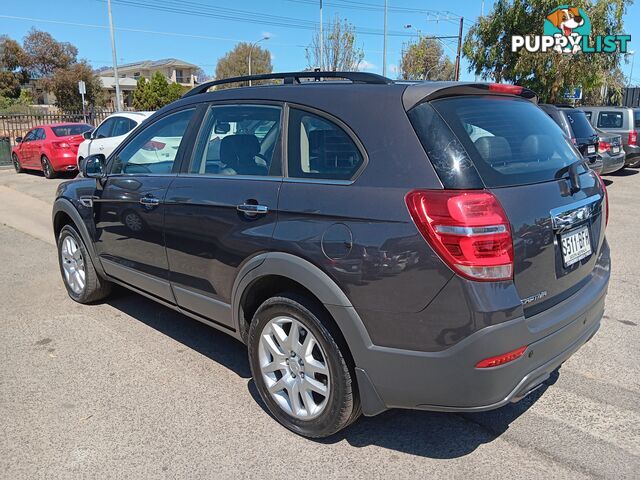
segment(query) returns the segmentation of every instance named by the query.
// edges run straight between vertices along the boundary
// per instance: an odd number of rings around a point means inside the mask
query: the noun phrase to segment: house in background
[[[177,83],[183,86],[193,87],[198,83],[197,74],[199,66],[174,58],[170,58],[155,61],[147,60],[120,65],[118,67],[119,82],[122,93],[124,106],[131,106],[132,102],[132,93],[136,86],[138,79],[143,78],[150,80],[155,73],[159,72],[171,83]],[[105,69],[99,71],[100,80],[109,97],[108,102],[111,106],[115,105],[115,78],[113,69]]]
[[[121,78],[128,78],[136,80],[143,77],[149,80],[157,72],[163,74],[168,81],[172,83],[178,83],[184,86],[194,87],[198,82],[197,76],[198,66],[184,61],[173,58],[169,58],[155,61],[148,60],[120,65],[118,67],[118,73]],[[113,77],[114,73],[112,69],[107,69],[100,71],[100,76]]]

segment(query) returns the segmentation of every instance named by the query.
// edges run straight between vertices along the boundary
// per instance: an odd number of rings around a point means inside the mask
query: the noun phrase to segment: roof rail
[[[306,71],[301,72],[274,73],[266,74],[261,74],[246,76],[233,77],[206,82],[195,87],[183,95],[183,98],[203,93],[213,86],[234,83],[262,80],[283,80],[284,84],[304,83],[299,79],[313,79],[319,81],[325,78],[332,78],[349,80],[354,83],[377,84],[393,84],[393,80],[377,74],[363,72],[327,71]]]

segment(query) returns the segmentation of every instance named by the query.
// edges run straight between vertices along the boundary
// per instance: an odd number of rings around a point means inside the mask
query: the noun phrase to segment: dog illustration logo
[[[585,24],[585,18],[581,14],[580,9],[573,7],[568,8],[559,8],[551,12],[546,18],[551,23],[566,36],[570,36],[572,34],[573,30]]]
[[[530,34],[526,35],[512,35],[511,40],[511,52],[517,52],[523,49],[531,53],[540,52],[544,53],[552,51],[565,54],[620,53],[627,53],[629,44],[632,36],[626,34],[608,35],[591,35],[592,27],[590,19],[583,8],[567,5],[561,5],[550,11],[544,19],[543,35]]]

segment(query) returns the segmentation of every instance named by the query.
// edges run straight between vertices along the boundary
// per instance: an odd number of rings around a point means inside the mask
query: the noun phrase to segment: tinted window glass
[[[597,127],[605,129],[609,128],[622,128],[623,124],[623,116],[622,112],[600,112],[598,119]]]
[[[117,136],[121,136],[127,134],[132,128],[130,119],[123,117],[115,117],[114,119],[115,121],[112,128],[110,136],[114,137]]]
[[[473,164],[487,188],[526,184],[548,181],[554,179],[558,170],[580,159],[580,155],[551,118],[535,105],[528,100],[493,96],[465,96],[438,100],[420,105],[410,111],[410,118],[443,183],[448,184],[447,176],[466,175]],[[448,136],[455,138],[455,142],[443,141],[442,128],[435,130],[425,127],[435,122],[428,118],[439,114],[451,130]]]
[[[289,119],[288,146],[288,177],[345,180],[351,179],[360,167],[364,160],[358,148],[350,137],[341,127],[326,119],[308,112],[291,108]]]
[[[109,118],[104,121],[97,129],[94,134],[94,138],[107,138],[111,136],[111,132],[115,123],[116,119],[114,118]]]
[[[28,134],[24,137],[23,142],[27,142],[35,140],[37,130],[35,129],[31,131],[27,133]]]
[[[280,145],[280,126],[281,108],[274,106],[246,105],[211,106],[204,122],[190,167],[189,172],[199,174],[234,175],[280,175],[279,159]]]
[[[640,128],[640,110],[635,110],[634,113],[634,124],[635,128]]]
[[[46,139],[46,135],[44,129],[40,128],[38,128],[35,133],[35,140],[42,140]]]
[[[60,137],[69,136],[80,135],[87,131],[90,131],[93,127],[84,123],[79,125],[67,125],[51,127],[52,130],[55,136]]]
[[[565,110],[568,119],[572,130],[574,138],[582,138],[591,137],[597,134],[589,122],[584,112],[577,110]]]
[[[592,112],[590,111],[584,111],[584,113],[588,120],[590,121],[592,117]]]
[[[190,109],[169,115],[150,125],[139,133],[116,155],[110,173],[142,174],[147,173],[170,173],[186,130],[195,109]]]

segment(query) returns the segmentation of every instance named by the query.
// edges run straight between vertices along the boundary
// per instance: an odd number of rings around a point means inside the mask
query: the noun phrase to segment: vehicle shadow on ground
[[[107,301],[109,305],[205,356],[229,369],[242,378],[249,379],[251,375],[245,346],[240,342],[226,334],[144,297],[117,287]],[[161,315],[157,312],[162,309]]]
[[[55,178],[60,179],[74,179],[78,175],[78,171],[72,171],[68,172],[62,171],[60,172],[56,172]],[[20,174],[24,175],[28,175],[36,177],[40,177],[46,180],[46,179],[42,171],[38,170],[25,170]]]
[[[443,459],[462,457],[472,452],[483,444],[491,442],[508,430],[509,425],[529,409],[558,377],[557,371],[544,385],[521,401],[490,412],[476,413],[445,413],[404,410],[391,410],[374,417],[361,417],[351,426],[331,437],[314,441],[324,444],[332,444],[344,441],[355,447],[377,446],[404,453],[432,458]],[[139,295],[117,288],[108,301],[109,305],[132,317],[231,370],[246,380],[249,393],[267,415],[271,415],[259,395],[251,375],[245,345],[223,333]]]
[[[374,417],[361,417],[346,429],[328,438],[315,440],[317,443],[332,444],[345,441],[354,447],[375,446],[413,455],[437,459],[450,459],[465,456],[476,450],[480,445],[492,442],[508,430],[510,424],[527,411],[558,378],[560,373],[554,372],[549,380],[541,387],[519,402],[511,404],[494,411],[477,413],[446,413],[410,410],[390,410]],[[252,379],[248,385],[251,395],[266,413],[270,415],[257,390]]]

